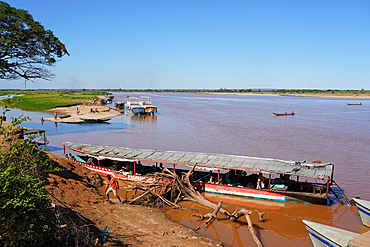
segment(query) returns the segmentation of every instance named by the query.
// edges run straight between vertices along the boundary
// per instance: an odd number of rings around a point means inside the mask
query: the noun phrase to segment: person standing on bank
[[[109,201],[109,193],[113,191],[114,196],[118,197],[119,203],[122,203],[121,199],[118,195],[117,191],[119,187],[118,181],[114,178],[113,178],[109,175],[107,175],[108,182],[107,186],[105,190],[106,196],[107,194],[107,199],[105,200]]]

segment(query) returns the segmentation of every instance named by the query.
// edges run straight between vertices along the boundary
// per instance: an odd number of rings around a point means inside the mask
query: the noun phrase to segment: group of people
[[[219,178],[214,178],[211,173],[208,183],[219,184],[233,186],[242,186],[248,188],[264,189],[268,180],[268,179],[262,176],[262,173],[257,174],[253,173],[254,174],[248,175],[245,171],[235,170],[228,170],[230,171],[225,174],[220,174],[220,180],[217,179]]]
[[[92,108],[90,110],[91,113],[99,113],[98,109],[96,107],[95,110]]]

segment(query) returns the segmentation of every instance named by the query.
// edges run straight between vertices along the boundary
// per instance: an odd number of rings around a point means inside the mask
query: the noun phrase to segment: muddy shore
[[[102,184],[101,178],[95,173],[80,166],[76,166],[65,159],[49,153],[47,154],[62,167],[66,168],[66,171],[55,172],[48,174],[46,188],[50,194],[50,198],[53,204],[63,207],[67,207],[90,221],[97,228],[102,230],[107,226],[108,232],[116,238],[109,237],[107,242],[102,246],[209,246],[224,246],[221,242],[202,236],[190,229],[177,223],[173,222],[166,218],[165,213],[160,209],[134,205],[118,204],[118,200],[106,201],[105,197],[99,194],[98,189]]]

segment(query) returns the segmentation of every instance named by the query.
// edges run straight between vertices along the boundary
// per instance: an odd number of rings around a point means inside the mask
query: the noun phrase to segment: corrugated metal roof
[[[69,142],[64,142],[63,145],[75,151],[92,155],[102,155],[110,157],[114,157],[139,160],[140,161],[147,161],[165,163],[189,165],[193,165],[197,162],[197,166],[217,168],[220,169],[236,169],[261,172],[275,173],[279,173],[323,179],[331,178],[332,176],[334,164],[328,163],[323,163],[319,164],[309,163],[303,163],[292,161],[287,161],[275,159],[260,158],[243,156],[227,155],[223,154],[201,153],[173,151],[165,151],[145,149],[130,148],[74,143]]]

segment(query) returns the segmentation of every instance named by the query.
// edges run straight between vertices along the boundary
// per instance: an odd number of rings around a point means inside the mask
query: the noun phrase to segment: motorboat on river
[[[151,98],[146,96],[138,97],[129,97],[128,95],[126,103],[126,109],[127,109],[129,113],[136,115],[147,114],[153,114],[157,112],[157,106],[152,105]]]
[[[327,204],[329,194],[333,180],[334,165],[330,163],[314,163],[262,158],[219,154],[172,151],[165,151],[145,149],[119,147],[63,142],[65,158],[102,175],[108,175],[125,180],[138,181],[146,179],[146,174],[157,171],[164,163],[180,175],[188,170],[195,164],[197,168],[193,178],[194,185],[203,191],[207,192],[278,201],[323,204]],[[66,147],[78,154],[66,154]]]
[[[292,111],[291,113],[286,113],[288,112],[282,113],[272,113],[276,116],[289,116],[289,115],[293,116],[296,114]]]

